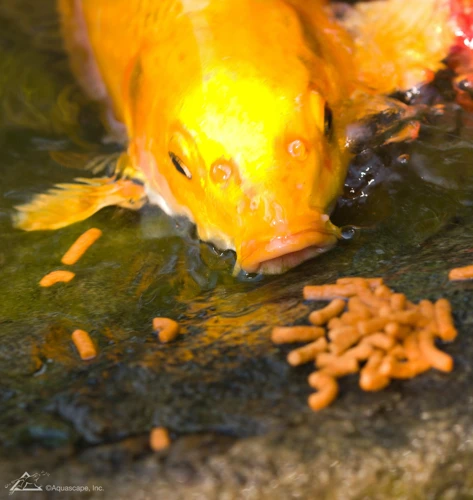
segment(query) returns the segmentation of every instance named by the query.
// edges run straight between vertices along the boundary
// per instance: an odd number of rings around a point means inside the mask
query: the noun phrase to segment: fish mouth
[[[276,274],[281,274],[294,267],[330,249],[336,244],[339,230],[333,226],[338,231],[324,231],[306,230],[295,233],[288,236],[278,236],[266,241],[254,241],[248,244],[241,246],[248,251],[242,251],[242,257],[239,265],[242,270],[249,273]]]

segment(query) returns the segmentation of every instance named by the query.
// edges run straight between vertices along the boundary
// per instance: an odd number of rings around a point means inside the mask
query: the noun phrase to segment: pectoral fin
[[[76,183],[69,183],[59,184],[47,192],[35,196],[29,203],[15,207],[17,212],[13,215],[13,222],[15,227],[28,231],[39,230],[51,230],[60,228],[86,219],[104,207],[114,205],[136,210],[142,207],[147,199],[143,186],[128,179],[115,180],[109,177],[92,179],[80,178],[75,179]]]

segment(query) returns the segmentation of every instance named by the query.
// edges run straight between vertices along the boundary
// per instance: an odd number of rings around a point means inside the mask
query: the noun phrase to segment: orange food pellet
[[[328,322],[332,318],[339,315],[344,309],[346,304],[343,299],[336,299],[331,301],[329,305],[322,309],[314,311],[309,315],[309,320],[312,324],[317,325],[322,325]]]
[[[381,317],[387,317],[391,315],[393,311],[392,310],[391,306],[387,304],[385,304],[380,307],[378,311],[378,315]]]
[[[410,379],[430,369],[431,367],[428,361],[424,359],[419,359],[412,361],[400,362],[389,354],[383,361],[379,369],[380,373],[390,378],[403,379]]]
[[[40,280],[39,285],[43,287],[49,287],[57,283],[62,282],[69,282],[75,277],[75,273],[69,271],[63,270],[51,271]]]
[[[287,359],[288,363],[293,366],[297,366],[306,363],[315,359],[317,355],[327,349],[327,342],[325,338],[319,338],[319,339],[311,343],[299,348],[292,351],[288,354]]]
[[[358,296],[362,302],[363,303],[373,309],[377,310],[385,304],[384,300],[375,296],[370,290],[366,290],[360,289],[359,290]]]
[[[345,351],[353,345],[357,343],[360,337],[360,333],[356,328],[351,326],[347,326],[336,330],[332,330],[329,335],[331,342],[329,347],[331,351],[335,354],[340,354]]]
[[[356,295],[358,288],[354,285],[332,285],[310,286],[305,286],[303,289],[303,296],[305,300],[315,300],[334,299],[344,297],[350,297]]]
[[[419,333],[419,347],[422,354],[432,367],[445,372],[450,372],[453,368],[453,358],[446,353],[436,348],[433,335],[429,330],[425,330]]]
[[[346,325],[354,325],[359,322],[367,319],[367,316],[358,314],[353,312],[345,312],[340,318],[341,321]]]
[[[389,299],[391,297],[392,293],[392,292],[387,286],[383,284],[375,288],[374,293],[375,296],[379,298],[385,299]]]
[[[392,310],[395,311],[399,311],[405,309],[407,302],[406,296],[404,294],[400,293],[395,293],[391,295],[390,300],[390,305]]]
[[[404,347],[400,344],[398,344],[392,348],[389,352],[389,355],[395,358],[396,359],[407,359],[407,355],[406,355]]]
[[[383,278],[372,278],[350,277],[345,277],[337,279],[337,284],[354,284],[363,287],[370,286],[368,287],[374,288],[383,285]]]
[[[407,359],[411,361],[420,359],[422,356],[419,346],[419,338],[417,333],[413,333],[404,339],[403,344],[404,349]]]
[[[390,379],[379,371],[384,356],[382,352],[376,349],[373,353],[362,370],[360,377],[359,384],[362,389],[366,391],[377,391],[382,389],[389,385]]]
[[[456,268],[451,269],[448,276],[450,281],[462,280],[466,280],[473,279],[473,265],[468,266]]]
[[[336,358],[339,358],[335,354],[327,352],[322,352],[317,355],[316,360],[315,362],[316,366],[320,368],[328,365],[334,362]]]
[[[310,386],[318,391],[318,392],[311,394],[308,399],[308,403],[311,409],[315,411],[321,410],[332,403],[337,396],[339,391],[339,387],[335,378],[327,374],[319,372],[315,372],[310,375],[309,380]]]
[[[361,298],[354,296],[356,297],[351,297],[348,301],[347,308],[349,312],[356,314],[363,317],[366,319],[370,318],[372,314],[371,315],[370,309],[359,299]]]
[[[360,345],[368,345],[374,348],[381,349],[381,350],[388,351],[393,348],[395,344],[395,340],[391,337],[383,333],[378,332],[378,333],[371,334],[362,338]]]
[[[419,312],[416,310],[407,310],[403,311],[394,311],[389,317],[390,321],[394,321],[402,324],[409,325],[413,325],[416,323],[420,316]]]
[[[275,344],[313,341],[314,340],[325,335],[325,331],[323,328],[315,326],[294,326],[290,327],[273,327],[271,339]]]
[[[394,321],[386,324],[384,330],[387,335],[391,336],[396,339],[401,340],[408,336],[412,331],[410,325],[401,325]]]
[[[308,286],[304,288],[304,298],[315,300],[333,300],[327,307],[311,313],[310,321],[318,327],[296,327],[305,329],[318,328],[318,339],[303,347],[292,351],[288,356],[288,362],[295,366],[315,359],[315,365],[319,370],[310,375],[309,384],[319,391],[310,396],[308,401],[311,408],[317,411],[329,404],[338,394],[337,378],[360,371],[360,363],[366,362],[360,372],[359,385],[364,391],[378,391],[387,386],[392,379],[409,379],[434,367],[445,372],[453,369],[453,358],[435,347],[434,341],[436,334],[443,340],[453,340],[457,334],[453,322],[450,303],[442,298],[434,304],[426,299],[415,305],[401,293],[395,293],[384,284],[381,279],[338,278],[336,285]],[[274,330],[273,339],[276,343],[303,340],[289,329]],[[326,325],[326,330],[319,325]]]
[[[377,332],[384,329],[384,328],[390,320],[387,318],[383,318],[379,317],[360,322],[357,326],[359,331],[361,335],[366,335]]]
[[[151,449],[157,452],[166,449],[170,446],[171,442],[169,434],[166,428],[162,427],[158,427],[152,429],[150,433],[149,444]]]
[[[447,341],[453,341],[457,335],[457,331],[455,327],[454,327],[450,303],[445,299],[439,299],[435,304],[435,313],[436,321],[438,329],[438,333],[442,340]]]
[[[346,351],[343,355],[345,357],[352,357],[359,361],[363,361],[367,359],[372,355],[373,351],[373,346],[366,344],[361,344],[361,343]]]
[[[333,317],[335,318],[331,318],[327,324],[327,328],[330,330],[338,328],[342,328],[342,327],[346,326],[343,322],[339,317]]]
[[[159,317],[153,318],[153,330],[158,332],[158,336],[160,341],[164,343],[170,342],[176,338],[179,332],[179,326],[177,322],[169,318]]]
[[[325,374],[327,374],[336,378],[343,377],[350,374],[355,373],[359,371],[359,367],[358,362],[354,357],[336,356],[332,363],[326,364],[320,371]]]
[[[102,233],[101,229],[95,228],[91,228],[82,234],[72,245],[62,258],[61,262],[66,265],[72,265],[76,263],[84,254],[87,250],[97,239],[101,237]]]
[[[81,359],[85,360],[89,360],[95,358],[97,354],[95,346],[92,340],[87,332],[83,330],[77,329],[72,334],[72,340],[78,351]]]

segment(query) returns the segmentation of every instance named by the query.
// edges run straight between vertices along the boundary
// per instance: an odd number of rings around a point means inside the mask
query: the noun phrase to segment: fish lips
[[[322,231],[311,229],[302,230],[285,236],[275,236],[268,240],[253,240],[245,242],[241,245],[241,257],[237,265],[244,271],[248,273],[280,274],[332,248],[336,243],[340,236],[340,230],[334,226]]]

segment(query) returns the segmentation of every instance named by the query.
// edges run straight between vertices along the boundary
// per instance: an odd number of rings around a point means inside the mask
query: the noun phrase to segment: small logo
[[[9,495],[11,495],[15,492],[26,491],[43,491],[42,487],[37,484],[38,480],[43,476],[49,476],[49,473],[42,471],[39,473],[35,473],[31,475],[27,472],[24,472],[20,478],[16,479],[5,485],[5,488],[9,488]]]

